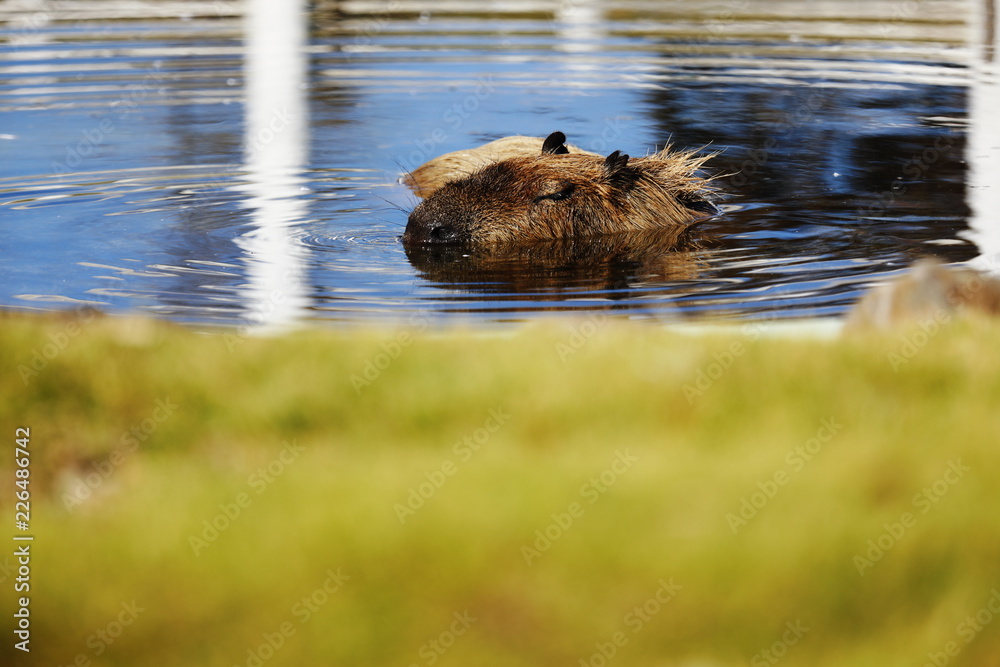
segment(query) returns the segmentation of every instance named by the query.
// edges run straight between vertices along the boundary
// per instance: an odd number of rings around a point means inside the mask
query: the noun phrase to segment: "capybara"
[[[845,331],[857,331],[919,325],[936,326],[961,313],[977,313],[990,316],[1000,315],[1000,278],[968,268],[949,268],[939,260],[927,258],[917,262],[908,272],[889,282],[868,291],[849,313],[845,322]]]
[[[402,240],[406,244],[524,244],[535,240],[569,238],[686,226],[717,212],[710,199],[713,190],[708,180],[696,174],[709,155],[697,156],[694,151],[673,152],[668,148],[643,158],[632,158],[617,151],[606,157],[587,153],[572,153],[565,145],[566,135],[557,131],[545,139],[538,155],[518,155],[497,161],[441,185],[411,212]]]

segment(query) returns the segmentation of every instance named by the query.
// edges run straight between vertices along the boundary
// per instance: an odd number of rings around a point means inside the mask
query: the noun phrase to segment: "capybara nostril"
[[[453,242],[458,240],[458,233],[456,228],[446,225],[438,225],[431,228],[429,235],[431,241],[444,243]]]

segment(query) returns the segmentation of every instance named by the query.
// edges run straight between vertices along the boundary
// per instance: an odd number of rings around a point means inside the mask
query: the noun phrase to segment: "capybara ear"
[[[639,176],[639,172],[628,165],[630,156],[617,150],[607,156],[604,162],[604,167],[610,184],[615,188],[623,192],[630,190],[634,185]]]
[[[567,154],[570,152],[565,145],[566,137],[564,133],[557,131],[552,133],[544,140],[542,148],[542,154],[552,154],[556,155]]]
[[[605,158],[605,169],[612,175],[626,167],[630,158],[629,155],[621,153],[620,151],[616,150]]]

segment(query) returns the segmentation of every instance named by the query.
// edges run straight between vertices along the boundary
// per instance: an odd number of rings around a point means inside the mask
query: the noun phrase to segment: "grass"
[[[0,319],[0,412],[11,451],[17,426],[31,428],[31,654],[14,651],[10,633],[0,649],[3,664],[348,665],[849,665],[995,664],[1000,658],[999,610],[1000,466],[1000,357],[995,351],[1000,325],[982,320],[961,323],[928,337],[903,363],[889,361],[907,333],[831,341],[774,339],[734,332],[692,338],[652,326],[607,322],[586,338],[565,324],[534,325],[510,334],[311,330],[273,339],[197,334],[174,326],[133,319],[7,316]],[[0,457],[0,514],[13,524],[13,456]],[[0,556],[5,619],[14,612],[14,573]]]

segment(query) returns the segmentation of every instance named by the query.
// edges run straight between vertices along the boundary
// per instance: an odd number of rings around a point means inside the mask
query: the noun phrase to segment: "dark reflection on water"
[[[746,90],[736,87],[726,90],[723,106],[716,91],[657,91],[650,95],[649,108],[662,132],[697,144],[701,142],[725,149],[713,162],[713,167],[736,175],[726,180],[731,190],[755,201],[788,202],[815,201],[818,206],[799,207],[806,211],[816,208],[860,223],[890,211],[896,217],[901,206],[932,218],[941,213],[965,215],[965,182],[964,137],[954,127],[965,119],[966,93],[955,87],[910,85],[901,90],[851,90],[802,88]],[[699,116],[689,112],[700,107],[708,112]],[[709,110],[726,109],[717,116]]]
[[[86,303],[113,311],[143,311],[194,323],[258,324],[280,310],[283,318],[350,321],[402,317],[421,310],[443,319],[510,320],[556,311],[615,309],[639,318],[807,316],[841,314],[866,287],[928,253],[956,263],[980,254],[963,236],[969,222],[969,87],[962,3],[924,3],[905,17],[892,13],[895,3],[869,2],[859,18],[857,2],[825,2],[823,17],[807,20],[811,4],[767,3],[736,3],[728,16],[704,3],[580,3],[541,3],[485,12],[449,2],[410,3],[394,12],[383,3],[321,1],[310,13],[300,117],[292,119],[283,100],[251,131],[249,83],[240,5],[214,2],[185,17],[163,17],[149,4],[149,17],[122,21],[113,2],[88,3],[84,13],[65,17],[66,3],[27,23],[10,9],[0,61],[0,306],[58,309]],[[415,198],[395,181],[400,172],[436,155],[512,134],[545,135],[558,129],[583,148],[641,155],[667,142],[720,152],[708,169],[719,177],[724,212],[676,238],[668,234],[553,243],[484,255],[458,250],[404,250],[398,240]],[[302,142],[268,168],[257,159],[291,140]]]
[[[406,248],[407,258],[423,278],[444,287],[457,286],[492,294],[500,300],[507,294],[531,293],[541,300],[561,300],[583,294],[591,294],[612,299],[626,299],[642,291],[641,284],[649,280],[676,281],[696,279],[700,272],[689,230],[677,228],[641,234],[636,233],[577,239],[562,239],[521,246],[493,248],[488,254],[460,246],[411,246]]]

